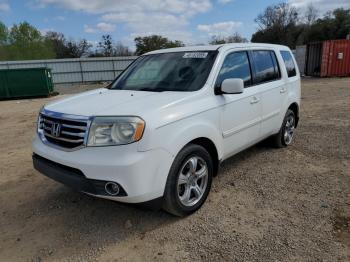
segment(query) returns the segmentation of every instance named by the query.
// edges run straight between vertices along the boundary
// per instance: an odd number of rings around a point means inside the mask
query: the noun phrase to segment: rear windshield
[[[111,89],[122,90],[149,91],[155,92],[170,91],[196,91],[203,87],[207,79],[217,55],[217,51],[201,51],[199,52],[182,52],[166,53],[142,56],[140,57],[117,78],[111,85]]]

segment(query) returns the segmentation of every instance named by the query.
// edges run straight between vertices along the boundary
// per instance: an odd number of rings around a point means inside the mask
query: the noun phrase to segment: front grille
[[[80,120],[63,118],[54,117],[41,114],[40,118],[39,127],[46,140],[52,144],[65,148],[72,149],[79,147],[84,145],[85,140],[88,130],[88,122],[84,120]]]

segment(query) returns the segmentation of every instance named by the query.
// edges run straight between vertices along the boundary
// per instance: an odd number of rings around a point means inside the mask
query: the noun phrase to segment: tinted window
[[[252,56],[254,67],[255,76],[254,77],[254,83],[257,84],[261,83],[275,80],[280,78],[280,75],[278,66],[274,52],[270,51],[252,51]]]
[[[243,79],[245,87],[251,85],[252,80],[251,75],[249,61],[248,56],[246,52],[235,52],[230,54],[225,58],[225,59],[217,79],[217,85],[221,85],[222,81],[229,78],[238,78]]]
[[[288,75],[288,77],[291,77],[296,76],[296,69],[291,53],[288,51],[281,51],[281,54],[285,64]]]

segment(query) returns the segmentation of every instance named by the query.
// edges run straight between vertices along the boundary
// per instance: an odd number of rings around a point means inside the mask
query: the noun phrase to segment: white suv
[[[192,213],[204,203],[210,191],[213,176],[217,174],[218,166],[222,161],[264,139],[270,137],[276,146],[285,147],[292,142],[294,130],[298,123],[300,100],[300,77],[295,60],[288,47],[268,44],[227,44],[225,45],[186,47],[154,51],[141,56],[137,59],[108,87],[80,94],[52,102],[41,109],[38,120],[37,134],[33,142],[33,162],[36,169],[45,175],[82,192],[99,197],[129,203],[161,203],[165,210],[175,215],[182,216]]]

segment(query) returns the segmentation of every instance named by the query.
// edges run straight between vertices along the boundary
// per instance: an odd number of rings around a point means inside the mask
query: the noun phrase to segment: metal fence
[[[47,67],[51,69],[54,84],[84,83],[88,82],[111,81],[133,61],[138,57],[133,56],[128,57],[114,57],[92,58],[84,58],[62,59],[40,60],[12,61],[0,62],[0,69],[36,68],[41,67]]]

